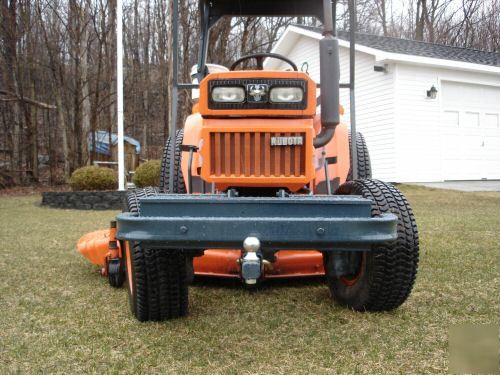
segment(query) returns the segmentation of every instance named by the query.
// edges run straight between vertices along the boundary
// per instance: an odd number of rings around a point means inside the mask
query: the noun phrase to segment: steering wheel
[[[231,65],[230,71],[234,71],[237,66],[241,64],[241,63],[250,59],[257,59],[257,66],[258,70],[263,70],[263,62],[265,58],[274,58],[285,62],[292,67],[294,71],[299,71],[295,63],[289,59],[280,54],[268,53],[256,53],[254,54],[247,55],[240,58]]]

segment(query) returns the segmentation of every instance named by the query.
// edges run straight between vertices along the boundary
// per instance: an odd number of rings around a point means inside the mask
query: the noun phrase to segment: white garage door
[[[443,81],[441,85],[442,105],[443,110],[441,121],[443,128],[442,134],[443,144],[443,179],[451,180],[500,179],[500,87],[495,86],[477,85],[447,81]]]

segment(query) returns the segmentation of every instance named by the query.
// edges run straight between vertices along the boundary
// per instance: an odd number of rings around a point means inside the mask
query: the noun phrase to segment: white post
[[[124,154],[124,121],[123,114],[124,116],[123,107],[123,47],[122,24],[122,0],[117,0],[116,5],[116,20],[117,24],[116,29],[116,45],[117,49],[116,53],[117,67],[116,73],[117,87],[117,123],[118,145],[118,190],[125,191],[125,177]]]

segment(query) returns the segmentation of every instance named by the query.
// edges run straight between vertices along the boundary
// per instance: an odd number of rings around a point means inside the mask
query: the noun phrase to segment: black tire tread
[[[133,213],[140,214],[140,204],[139,202],[141,198],[155,196],[159,194],[158,188],[152,187],[145,187],[147,188],[137,189],[132,191],[127,194],[127,212]]]
[[[371,162],[367,145],[364,137],[362,133],[356,132],[357,155],[358,175],[358,179],[372,179],[372,173]],[[351,166],[348,173],[347,181],[353,181],[352,163],[353,165],[352,151],[352,145],[351,132],[349,132],[350,160],[350,164]]]
[[[419,243],[418,230],[413,212],[407,200],[401,192],[395,186],[376,180],[357,180],[343,184],[336,193],[342,195],[361,195],[372,200],[372,216],[379,216],[383,213],[392,212],[398,216],[397,233],[397,239],[392,242],[374,246],[367,256],[371,256],[372,272],[372,277],[369,281],[369,297],[360,305],[351,305],[349,301],[340,301],[356,310],[379,311],[388,311],[397,308],[408,298],[414,285],[418,268],[419,254]],[[336,293],[334,283],[329,282],[334,298]]]
[[[181,168],[182,153],[181,148],[183,141],[184,133],[184,129],[181,129],[176,132],[175,138],[175,142],[173,141],[171,136],[169,136],[164,148],[161,166],[160,181],[160,192],[167,193],[174,193],[183,194],[187,193],[186,187]],[[170,167],[171,163],[174,163],[174,185],[172,189],[170,187]]]
[[[143,248],[139,242],[134,242],[131,250],[135,295],[130,294],[132,311],[139,321],[159,321],[181,317],[186,315],[188,311],[188,286],[186,274],[187,270],[186,257],[182,251],[174,250],[170,251],[158,249]],[[144,188],[129,193],[127,199],[129,212],[140,214],[140,198],[158,195],[158,188]]]
[[[120,268],[119,268],[117,273],[115,269],[111,269],[110,264],[108,264],[108,282],[111,287],[116,288],[120,288],[122,287],[125,280],[125,273],[123,268],[123,264],[120,264]]]

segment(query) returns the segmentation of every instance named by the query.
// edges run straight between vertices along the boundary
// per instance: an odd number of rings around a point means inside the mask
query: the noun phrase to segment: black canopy
[[[200,0],[200,9],[207,12],[210,26],[214,25],[222,16],[231,16],[235,17],[242,16],[266,16],[271,17],[288,16],[292,17],[307,16],[315,17],[321,20],[323,19],[323,0]]]

